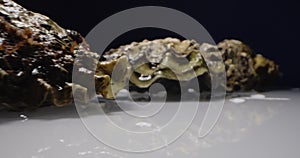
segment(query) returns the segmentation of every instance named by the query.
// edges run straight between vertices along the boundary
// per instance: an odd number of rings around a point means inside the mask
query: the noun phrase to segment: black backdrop
[[[299,44],[300,26],[298,21],[300,20],[300,5],[295,2],[290,1],[268,2],[261,0],[251,0],[247,1],[235,0],[224,0],[220,1],[208,0],[200,0],[190,1],[186,0],[178,1],[153,1],[144,2],[140,0],[108,0],[104,1],[100,0],[84,0],[80,1],[68,0],[16,0],[16,2],[22,5],[26,8],[46,15],[53,19],[61,26],[79,31],[82,35],[86,35],[95,25],[105,18],[117,12],[133,7],[149,5],[169,7],[176,9],[188,14],[200,22],[210,33],[216,42],[218,42],[225,38],[233,38],[241,40],[248,44],[255,52],[259,52],[268,57],[276,61],[279,65],[284,75],[280,85],[298,87],[300,87],[300,49]],[[174,34],[164,31],[152,29],[147,31],[144,30],[134,31],[128,36],[123,36],[116,41],[113,45],[124,44],[128,43],[133,40],[140,40],[147,37],[152,38],[170,36]]]

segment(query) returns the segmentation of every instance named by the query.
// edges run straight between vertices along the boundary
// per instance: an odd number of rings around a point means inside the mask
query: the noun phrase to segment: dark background
[[[81,1],[67,0],[16,0],[16,2],[33,11],[47,15],[63,27],[73,29],[78,31],[84,36],[95,26],[102,20],[117,12],[133,7],[149,5],[159,6],[163,6],[176,9],[185,13],[191,16],[201,23],[209,32],[217,43],[225,38],[233,38],[241,40],[250,46],[256,52],[261,53],[265,56],[274,60],[279,64],[283,74],[283,78],[278,85],[285,86],[300,87],[300,49],[299,42],[300,28],[299,21],[300,5],[295,1],[287,1],[269,2],[261,0],[251,0],[247,1],[235,0],[236,1],[228,0],[216,1],[212,0],[178,1],[159,1],[145,2],[138,0],[108,0],[104,1],[98,0],[85,0]],[[121,44],[126,44],[134,40],[138,41],[144,38],[155,38],[175,35],[169,32],[156,29],[152,29],[146,30],[132,31],[129,36],[123,36],[116,42],[114,46]]]

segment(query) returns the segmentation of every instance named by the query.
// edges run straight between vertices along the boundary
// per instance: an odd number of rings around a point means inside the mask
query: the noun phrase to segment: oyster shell
[[[50,19],[43,15],[29,11],[10,0],[0,0],[0,106],[13,110],[17,110],[32,109],[43,105],[52,104],[58,106],[62,106],[73,102],[72,93],[72,86],[77,91],[73,93],[80,95],[83,100],[87,100],[91,97],[85,86],[78,83],[72,83],[72,73],[73,67],[83,70],[81,75],[95,75],[93,73],[98,61],[91,57],[99,56],[97,54],[89,51],[88,47],[83,38],[78,32],[70,30],[63,29]],[[89,63],[83,67],[83,62]],[[74,61],[76,56],[77,61]]]
[[[185,81],[187,82],[196,77],[201,76],[208,72],[207,67],[199,51],[199,44],[192,40],[185,40],[181,41],[175,38],[166,38],[164,39],[159,39],[150,41],[146,40],[138,43],[134,42],[130,44],[122,46],[117,49],[113,49],[103,54],[99,62],[98,69],[105,74],[110,74],[110,78],[112,78],[112,85],[116,87],[108,87],[107,93],[101,94],[106,98],[113,98],[117,92],[125,87],[127,79],[129,82],[130,90],[142,91],[146,91],[152,84],[157,82],[170,83],[169,81]],[[121,69],[116,73],[115,77],[112,72],[117,69]],[[123,68],[117,68],[116,63],[123,66]],[[167,87],[173,87],[175,86],[169,85]],[[118,78],[124,79],[117,81]],[[108,90],[113,89],[114,91]],[[202,82],[207,82],[203,80]]]
[[[241,90],[243,91],[248,90],[254,89],[260,91],[264,90],[267,87],[272,83],[277,80],[280,76],[279,66],[272,61],[264,57],[260,54],[253,53],[251,49],[245,44],[240,41],[236,40],[228,40],[228,39],[221,42],[217,45],[222,54],[224,62],[226,66],[227,80],[227,91],[229,92]]]

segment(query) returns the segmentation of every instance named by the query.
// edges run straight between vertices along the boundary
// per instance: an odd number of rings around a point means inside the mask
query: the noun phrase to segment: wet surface
[[[252,157],[265,158],[267,157],[280,158],[288,156],[290,158],[298,158],[300,154],[299,150],[300,140],[298,133],[300,129],[299,118],[300,108],[299,104],[300,100],[300,89],[291,89],[293,90],[275,91],[257,94],[258,93],[240,94],[232,98],[227,98],[221,116],[219,120],[209,135],[203,138],[198,138],[198,132],[201,121],[208,106],[208,102],[198,102],[199,110],[197,117],[193,120],[192,124],[184,134],[174,142],[161,149],[152,152],[140,153],[130,153],[117,150],[107,146],[94,137],[86,128],[80,119],[76,110],[75,106],[70,106],[61,108],[47,107],[30,112],[12,112],[0,111],[0,149],[1,157],[18,158],[47,158],[58,157],[71,158],[122,157],[126,158],[139,157],[204,157]],[[141,132],[156,129],[169,120],[172,115],[173,108],[178,108],[173,101],[165,105],[170,114],[164,114],[158,119],[134,121],[119,119],[128,114],[122,110],[115,110],[108,113],[100,113],[94,109],[87,108],[87,110],[95,110],[94,114],[86,117],[85,119],[93,120],[95,126],[104,127],[103,120],[107,115],[113,122],[127,129],[133,130]],[[161,142],[154,137],[148,143],[154,145]],[[189,103],[183,103],[184,108],[190,109]],[[135,143],[135,140],[128,139],[128,144]],[[135,108],[127,108],[128,111],[135,112]],[[180,126],[181,121],[176,123],[175,126]],[[110,131],[112,139],[114,131]]]

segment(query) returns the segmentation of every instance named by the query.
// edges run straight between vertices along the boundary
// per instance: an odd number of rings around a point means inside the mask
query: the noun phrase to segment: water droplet
[[[78,152],[78,155],[83,155],[92,154],[94,152],[90,151],[85,151],[87,152]]]
[[[58,89],[58,91],[64,90],[63,89],[61,86],[57,85],[56,85]]]
[[[266,96],[261,94],[254,94],[250,96],[250,98],[257,99],[261,99],[266,98]]]
[[[23,73],[25,72],[21,71],[16,75],[19,77],[23,75],[25,74]]]
[[[32,70],[32,75],[36,75],[39,74],[38,68],[37,70],[36,68]]]
[[[153,73],[156,75],[161,75],[162,73],[162,71],[157,71]]]
[[[28,117],[25,115],[22,114],[18,116],[21,118],[22,118],[22,122],[24,122],[28,120]]]
[[[151,79],[153,77],[150,75],[146,75],[148,76],[142,75],[139,77],[139,80],[143,81],[147,81]]]
[[[188,90],[189,93],[194,93],[196,91],[194,89],[190,88]]]
[[[50,147],[44,147],[46,148],[41,148],[36,152],[40,153],[48,150],[52,148]]]
[[[88,73],[86,74],[91,74],[92,72],[92,71],[87,69],[83,67],[82,67],[78,69],[79,72]]]
[[[78,155],[86,155],[88,153],[86,152],[78,152]]]
[[[145,127],[149,128],[152,127],[152,124],[147,122],[139,122],[135,124],[137,125],[136,126],[143,128]]]
[[[270,100],[271,101],[275,100],[286,101],[291,99],[289,98],[282,98],[274,97],[276,98],[272,97],[266,97],[265,95],[259,94],[253,94],[255,95],[251,95],[250,97],[245,97],[245,99],[254,100]]]
[[[233,98],[228,101],[239,104],[240,103],[244,103],[245,101],[245,99],[241,98]]]

